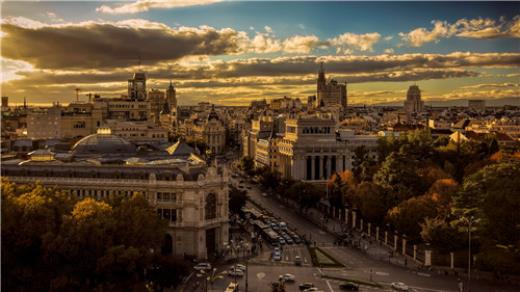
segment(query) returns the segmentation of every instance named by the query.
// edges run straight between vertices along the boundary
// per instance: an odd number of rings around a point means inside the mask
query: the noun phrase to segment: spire
[[[23,106],[25,108],[27,108],[27,104],[26,97],[24,97],[24,101]]]

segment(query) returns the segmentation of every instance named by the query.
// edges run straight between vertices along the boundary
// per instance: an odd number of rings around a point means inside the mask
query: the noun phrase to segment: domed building
[[[100,128],[96,134],[92,134],[85,137],[78,141],[72,148],[72,152],[74,156],[101,156],[108,155],[115,156],[113,155],[125,156],[136,155],[137,149],[135,145],[120,137],[112,134],[111,133],[110,129]]]

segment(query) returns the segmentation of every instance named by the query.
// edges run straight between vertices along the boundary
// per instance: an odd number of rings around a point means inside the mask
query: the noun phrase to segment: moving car
[[[200,263],[193,267],[193,268],[198,271],[207,270],[211,270],[212,267],[210,263]]]
[[[302,265],[302,260],[301,256],[297,255],[296,254],[294,261],[296,266],[297,264],[298,266]]]
[[[407,285],[402,282],[395,282],[391,283],[392,290],[393,289],[400,291],[408,291],[408,289],[409,289]]]
[[[319,289],[315,287],[311,287],[311,288],[303,290],[305,292],[317,292],[322,290],[319,290]]]
[[[359,286],[355,284],[350,282],[345,282],[347,283],[340,284],[339,287],[340,289],[350,291],[357,291],[359,290]]]
[[[239,291],[239,284],[235,282],[230,282],[225,291],[226,292],[234,292]]]
[[[246,270],[246,266],[242,264],[237,264],[234,266],[238,269],[245,271]]]
[[[310,289],[310,288],[314,287],[314,284],[312,283],[303,283],[299,285],[299,289],[302,290]]]
[[[279,276],[279,280],[283,280],[285,282],[295,282],[295,275],[287,273]]]

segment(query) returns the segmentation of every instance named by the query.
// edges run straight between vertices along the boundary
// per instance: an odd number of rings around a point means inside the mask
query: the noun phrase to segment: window
[[[177,220],[177,210],[175,209],[157,209],[158,216],[162,219],[167,220],[170,222],[176,222]]]
[[[160,202],[176,202],[176,193],[170,193],[158,192],[157,195],[157,201]]]
[[[216,201],[216,195],[213,193],[209,193],[206,198],[205,211],[205,219],[207,220],[216,218],[216,208],[217,210]]]

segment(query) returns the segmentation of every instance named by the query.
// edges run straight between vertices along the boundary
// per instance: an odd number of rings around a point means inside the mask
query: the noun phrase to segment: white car
[[[303,292],[316,292],[321,291],[316,287],[313,287],[303,290]]]
[[[200,263],[193,267],[193,268],[198,271],[207,270],[211,270],[212,267],[210,263]]]
[[[234,266],[238,269],[245,271],[246,270],[246,266],[242,264],[237,264]]]
[[[273,260],[277,261],[281,261],[281,254],[279,252],[275,252],[273,255]]]
[[[285,282],[295,282],[295,275],[287,273],[283,275],[281,275],[279,276],[279,280],[283,280]]]
[[[396,290],[401,291],[408,291],[408,289],[409,289],[407,285],[401,282],[393,282],[392,284],[391,282],[391,287]]]

